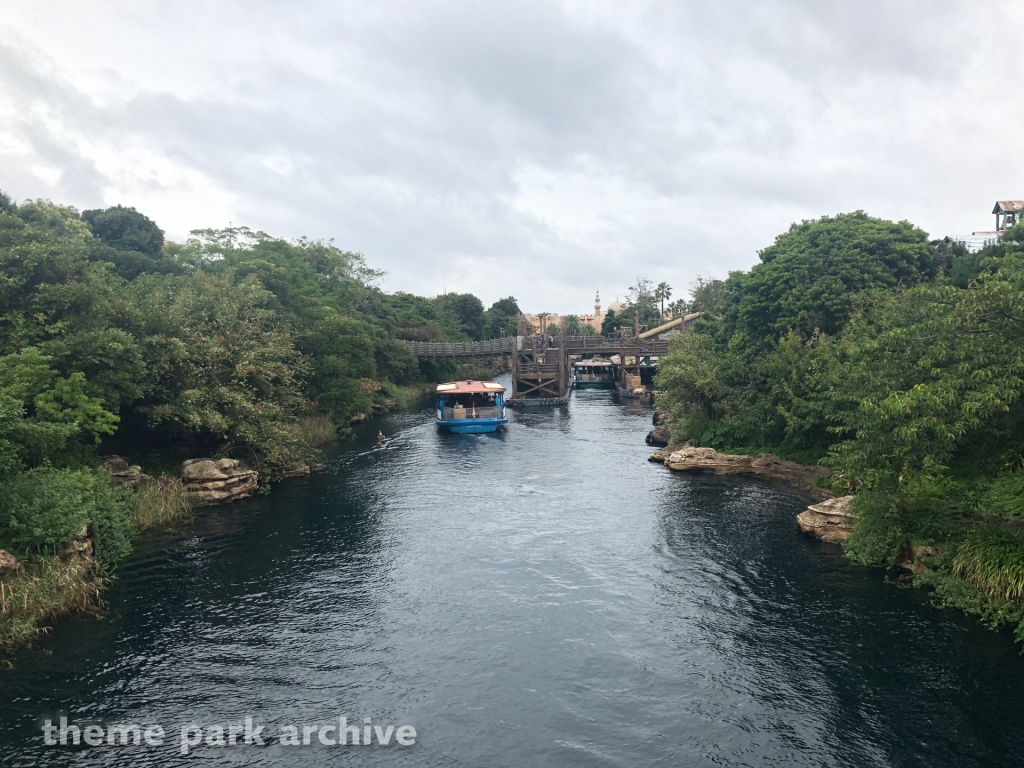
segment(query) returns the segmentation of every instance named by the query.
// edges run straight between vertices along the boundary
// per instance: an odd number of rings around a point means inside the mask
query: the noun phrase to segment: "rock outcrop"
[[[112,476],[111,486],[116,487],[126,487],[134,490],[142,481],[147,481],[151,478],[142,472],[139,465],[129,465],[128,460],[123,457],[115,455],[103,458],[99,466],[108,470]]]
[[[68,545],[67,545],[57,552],[57,557],[63,562],[68,563],[77,559],[81,559],[92,560],[94,553],[94,546],[92,533],[87,525],[77,535],[72,537]]]
[[[850,508],[852,495],[828,499],[812,506],[797,516],[797,523],[801,531],[815,536],[823,541],[831,543],[843,543],[850,537],[855,523],[855,516]]]
[[[671,414],[663,409],[655,407],[652,419],[653,426],[665,425],[671,423],[672,419]]]
[[[650,431],[646,437],[645,440],[648,445],[663,446],[669,445],[672,436],[670,427],[666,425],[659,425]]]
[[[0,576],[15,572],[19,569],[19,561],[12,555],[4,550],[0,550]]]
[[[659,462],[675,471],[708,471],[727,474],[749,474],[785,480],[795,485],[817,499],[832,498],[835,494],[818,486],[815,480],[820,476],[832,476],[832,471],[824,467],[804,465],[782,459],[771,454],[745,455],[723,454],[711,448],[684,445],[664,448],[651,455],[649,460]]]
[[[216,460],[202,458],[187,460],[181,466],[180,475],[187,491],[194,496],[199,504],[206,505],[226,503],[251,496],[256,491],[258,484],[258,471],[246,467],[236,460],[227,458]]]
[[[306,476],[313,472],[321,471],[325,468],[325,464],[321,463],[313,463],[311,464],[305,464],[290,468],[284,471],[281,475],[281,479],[285,479]]]
[[[925,558],[930,558],[939,555],[941,551],[939,547],[928,545],[921,545],[917,546],[909,545],[901,551],[894,564],[896,568],[915,575],[929,571],[929,567],[923,562]]]
[[[355,425],[363,423],[366,421],[367,417],[366,413],[355,413],[350,419],[350,425]]]

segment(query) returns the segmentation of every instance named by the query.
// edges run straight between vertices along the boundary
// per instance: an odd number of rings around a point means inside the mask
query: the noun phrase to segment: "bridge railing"
[[[442,343],[415,341],[406,341],[415,356],[420,357],[479,357],[511,353],[515,348],[515,337],[504,337],[485,341],[458,343]]]
[[[573,354],[596,352],[603,352],[648,355],[663,355],[668,353],[669,341],[655,339],[619,338],[578,336],[564,338],[564,350],[568,353]],[[555,348],[563,343],[561,339],[555,339]]]
[[[563,338],[554,338],[554,344],[549,346],[544,337],[528,337],[523,339],[523,351],[534,348],[541,354],[547,349],[560,350],[567,354],[608,353],[647,356],[668,354],[669,341],[657,339],[614,338],[591,336],[571,336]],[[457,343],[406,341],[416,357],[480,357],[509,354],[517,349],[517,337],[504,337],[484,341]]]

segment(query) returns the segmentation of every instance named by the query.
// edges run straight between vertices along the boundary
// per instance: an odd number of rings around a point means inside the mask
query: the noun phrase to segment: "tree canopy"
[[[839,492],[854,492],[857,523],[845,549],[851,557],[863,563],[892,566],[899,554],[924,542],[943,554],[920,579],[946,602],[1016,626],[1019,639],[1024,640],[1024,592],[1015,563],[1024,562],[1024,539],[1006,520],[1024,519],[1024,271],[1024,226],[1009,229],[998,243],[976,253],[951,240],[932,240],[907,222],[886,222],[857,212],[796,224],[761,253],[761,262],[746,273],[733,273],[723,284],[716,310],[705,314],[660,363],[656,385],[674,416],[674,438],[730,451],[768,451],[799,461],[824,463],[837,471],[832,487]]]
[[[195,230],[184,244],[167,242],[157,224],[133,208],[121,206],[85,211],[40,200],[17,203],[0,193],[0,481],[6,490],[0,502],[0,547],[22,554],[60,546],[88,524],[98,533],[97,546],[105,563],[113,563],[131,541],[125,499],[108,489],[106,477],[94,467],[99,451],[241,458],[258,468],[265,483],[316,457],[300,425],[320,417],[344,432],[352,417],[429,378],[452,373],[446,363],[418,362],[403,340],[460,341],[513,330],[519,310],[514,298],[501,299],[487,311],[472,294],[452,294],[432,299],[404,293],[387,294],[376,286],[382,274],[368,266],[363,256],[320,240],[287,240],[243,227]]]

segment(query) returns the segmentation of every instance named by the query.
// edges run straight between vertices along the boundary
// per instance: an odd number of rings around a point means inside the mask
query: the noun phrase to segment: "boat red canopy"
[[[493,393],[504,392],[506,388],[496,382],[489,381],[485,382],[481,381],[460,381],[458,382],[443,383],[437,385],[436,392],[440,394],[462,394]]]

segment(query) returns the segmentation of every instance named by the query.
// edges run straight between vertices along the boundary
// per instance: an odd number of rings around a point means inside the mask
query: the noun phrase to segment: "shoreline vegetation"
[[[385,292],[364,257],[323,241],[288,241],[242,227],[195,231],[185,243],[166,242],[158,225],[131,207],[84,211],[40,200],[16,203],[0,192],[0,504],[0,654],[28,643],[62,614],[101,607],[101,591],[143,530],[187,520],[197,507],[196,481],[215,491],[238,480],[248,495],[316,467],[325,447],[368,418],[407,406],[439,380],[482,376],[449,360],[417,360],[403,340],[459,342],[516,334],[520,310],[513,296],[485,308],[471,293],[427,297]],[[950,239],[932,241],[916,226],[854,212],[795,224],[759,253],[760,264],[722,279],[699,279],[685,307],[702,317],[672,344],[655,380],[667,443],[745,457],[741,463],[784,461],[813,467],[820,495],[850,496],[844,551],[854,563],[906,570],[906,582],[931,592],[937,605],[961,608],[994,627],[1007,625],[1024,642],[1024,273],[1024,224],[977,253]],[[604,320],[606,332],[664,301],[669,293],[638,279],[637,300]]]
[[[473,294],[448,294],[431,298],[380,290],[381,273],[369,267],[361,254],[341,250],[331,242],[281,239],[242,227],[194,231],[185,243],[167,242],[157,224],[131,207],[81,211],[40,199],[17,203],[0,191],[0,487],[0,655],[27,644],[63,614],[101,607],[101,591],[142,531],[187,520],[201,499],[183,469],[189,463],[209,489],[245,480],[244,494],[267,491],[278,481],[311,471],[330,442],[349,437],[355,423],[411,405],[438,381],[481,372],[487,361],[477,361],[476,371],[449,360],[417,360],[403,340],[463,342],[516,333],[519,308],[512,296],[485,307]]]
[[[976,253],[950,239],[934,240],[908,222],[890,222],[858,212],[796,223],[759,254],[760,264],[700,286],[709,300],[689,333],[677,339],[660,365],[655,385],[663,412],[658,441],[744,455],[763,453],[832,471],[818,483],[840,497],[852,497],[842,513],[853,525],[842,546],[852,562],[906,572],[898,581],[929,591],[936,606],[960,608],[992,627],[1007,627],[1024,643],[1024,345],[1024,224],[1007,229],[1000,239]]]

